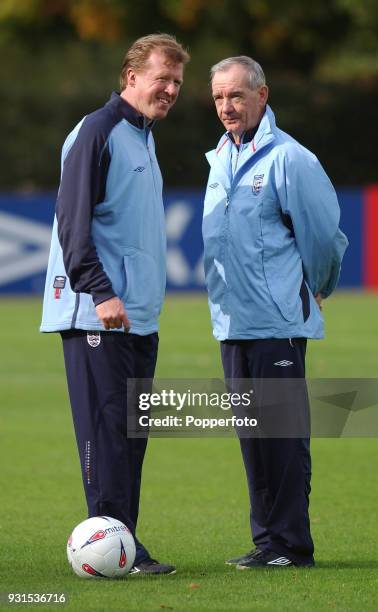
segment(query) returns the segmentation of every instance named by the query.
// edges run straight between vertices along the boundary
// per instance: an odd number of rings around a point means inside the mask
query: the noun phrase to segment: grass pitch
[[[66,593],[69,601],[66,607],[74,611],[99,610],[278,610],[376,610],[378,586],[377,529],[377,468],[378,448],[376,439],[316,439],[312,441],[313,473],[311,501],[312,530],[316,548],[317,566],[313,569],[267,570],[239,572],[223,563],[226,558],[245,552],[251,547],[248,523],[248,497],[238,444],[235,439],[150,439],[144,469],[139,534],[154,556],[177,565],[177,575],[163,578],[130,577],[121,581],[83,581],[72,574],[65,557],[65,544],[72,527],[85,518],[86,513],[67,395],[60,341],[58,335],[39,335],[40,300],[5,300],[0,302],[2,337],[0,363],[1,428],[0,465],[1,514],[0,577],[2,593]],[[309,377],[378,377],[378,345],[377,294],[339,293],[325,302],[324,310],[327,326],[327,340],[310,342],[307,363]],[[218,377],[222,374],[217,343],[212,339],[206,300],[203,296],[168,297],[162,316],[157,376],[168,378]],[[18,605],[17,609],[30,609],[27,605]],[[43,605],[44,609],[63,607]],[[0,607],[7,608],[4,598]]]

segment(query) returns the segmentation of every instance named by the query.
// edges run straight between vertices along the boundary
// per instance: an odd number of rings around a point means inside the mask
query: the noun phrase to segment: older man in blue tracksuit
[[[207,154],[210,170],[204,207],[203,230],[205,257],[205,271],[214,336],[220,341],[224,371],[226,379],[305,379],[305,354],[307,338],[323,338],[323,322],[320,303],[335,289],[339,276],[341,260],[348,241],[338,227],[340,213],[335,191],[316,157],[287,134],[277,128],[274,115],[267,103],[268,92],[262,68],[249,57],[241,56],[220,61],[211,70],[212,93],[218,115],[227,131],[215,149]],[[239,437],[249,487],[251,531],[255,547],[249,553],[227,561],[239,569],[266,567],[312,566],[314,561],[308,511],[311,467],[308,437],[279,437],[264,438]],[[308,403],[304,392],[303,402]]]
[[[69,391],[89,516],[108,515],[123,521],[136,537],[136,557],[132,574],[170,574],[176,572],[173,566],[156,562],[135,535],[138,514],[142,466],[147,442],[146,438],[127,438],[127,379],[153,379],[158,345],[158,318],[165,291],[166,267],[165,259],[166,245],[161,175],[156,157],[151,127],[154,121],[164,118],[176,101],[182,82],[184,65],[190,57],[173,36],[158,34],[139,38],[126,53],[121,74],[121,94],[114,93],[104,107],[86,116],[69,135],[63,146],[61,181],[58,196],[46,282],[41,332],[61,332]]]

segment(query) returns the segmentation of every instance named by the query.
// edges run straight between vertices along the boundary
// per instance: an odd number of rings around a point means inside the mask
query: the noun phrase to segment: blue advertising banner
[[[41,293],[43,290],[50,244],[51,230],[54,214],[55,196],[51,194],[36,194],[32,196],[22,196],[2,194],[0,198],[0,294],[18,294]]]
[[[3,193],[0,197],[0,294],[39,294],[43,291],[55,205],[55,194],[38,194],[25,196]],[[184,291],[204,290],[204,277],[202,257],[203,247],[201,232],[203,197],[203,191],[175,190],[167,190],[165,195],[166,220],[168,249],[167,256],[167,290]],[[363,283],[363,262],[362,251],[363,239],[364,189],[345,189],[338,191],[342,214],[341,226],[349,238],[350,244],[345,257],[340,282],[340,287],[361,287]]]

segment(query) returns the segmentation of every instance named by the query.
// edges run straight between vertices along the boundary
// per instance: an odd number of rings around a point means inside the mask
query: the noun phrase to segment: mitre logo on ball
[[[67,558],[73,570],[80,578],[120,578],[126,575],[134,564],[136,552],[134,539],[130,531],[122,522],[110,517],[101,516],[90,518],[77,525],[68,539],[67,546]]]

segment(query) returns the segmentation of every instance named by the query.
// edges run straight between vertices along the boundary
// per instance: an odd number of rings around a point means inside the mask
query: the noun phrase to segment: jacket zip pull
[[[153,162],[149,146],[148,141],[148,132],[146,132],[146,147],[148,154],[151,170],[153,179],[153,183],[156,191],[155,173],[154,174]]]
[[[230,200],[229,196],[227,194],[225,208],[225,212],[227,212]]]

